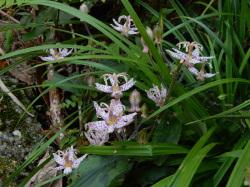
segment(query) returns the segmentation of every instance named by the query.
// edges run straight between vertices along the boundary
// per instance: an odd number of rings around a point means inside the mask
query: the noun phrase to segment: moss
[[[15,169],[17,165],[17,162],[12,160],[5,157],[1,157],[0,155],[0,176],[4,178],[8,176],[9,176],[9,174],[13,172]]]

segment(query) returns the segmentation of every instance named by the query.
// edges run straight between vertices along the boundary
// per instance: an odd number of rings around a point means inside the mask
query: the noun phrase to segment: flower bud
[[[144,38],[141,38],[141,42],[143,46],[143,53],[148,53],[149,49],[144,40],[142,39]],[[146,31],[149,37],[153,40],[153,36],[154,37],[152,29],[149,27],[148,28],[147,26]]]
[[[80,11],[87,14],[89,13],[89,9],[87,5],[84,3],[82,3],[80,7]]]
[[[141,117],[143,118],[147,118],[147,108],[146,104],[143,104],[141,108]]]
[[[86,77],[86,81],[88,86],[94,86],[94,84],[96,81],[95,77],[91,75]]]
[[[131,112],[139,112],[140,110],[140,105],[139,107],[141,100],[141,96],[139,92],[135,89],[135,90],[132,91],[130,95],[129,99],[131,106],[132,107],[128,110]]]
[[[163,29],[158,23],[154,28],[153,32],[154,34],[154,40],[155,38],[154,42],[157,44],[161,44],[162,41],[162,37]]]

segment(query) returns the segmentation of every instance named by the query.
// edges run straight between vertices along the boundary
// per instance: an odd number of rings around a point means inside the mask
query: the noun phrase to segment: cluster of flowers
[[[110,93],[112,98],[109,105],[105,103],[98,103],[94,101],[94,105],[96,112],[96,117],[103,119],[100,121],[90,122],[84,125],[87,130],[85,135],[89,142],[94,145],[102,145],[109,140],[109,134],[115,131],[119,133],[123,131],[123,128],[133,122],[134,118],[137,114],[136,111],[130,114],[124,115],[125,110],[125,106],[121,103],[121,99],[123,92],[129,89],[134,86],[135,82],[133,79],[128,80],[126,73],[120,73],[118,74],[115,73],[111,74],[103,74],[104,84],[95,83],[96,89],[105,93]],[[120,84],[122,78],[125,83]]]
[[[201,52],[203,51],[203,46],[197,42],[189,42],[185,41],[183,42],[179,42],[177,45],[178,49],[172,48],[173,51],[169,50],[166,50],[167,53],[174,58],[180,60],[180,63],[184,64],[187,68],[189,72],[196,76],[197,80],[203,80],[206,78],[210,78],[216,75],[213,73],[206,73],[205,70],[205,64],[211,59],[215,57],[211,56],[207,57],[205,56],[201,56]],[[138,34],[138,31],[136,27],[133,23],[133,21],[130,16],[127,16],[123,15],[118,18],[118,23],[114,18],[113,20],[115,24],[115,25],[110,24],[114,29],[118,31],[122,34],[126,36]],[[154,40],[155,43],[159,44],[161,39],[159,38],[159,34],[157,34],[157,29],[153,31],[152,31],[151,27],[150,29],[148,26],[146,30],[149,37]],[[148,53],[148,47],[142,38],[141,40],[143,47],[143,52]],[[199,71],[195,66],[197,64],[201,64],[201,67]],[[181,47],[185,49],[185,52],[180,51]]]
[[[104,84],[95,83],[96,89],[105,93],[110,93],[112,98],[109,105],[105,103],[101,103],[99,104],[95,101],[93,102],[97,117],[103,119],[100,121],[90,122],[84,125],[86,129],[85,136],[91,145],[102,145],[109,140],[109,134],[115,131],[119,133],[125,131],[124,127],[132,123],[137,113],[141,111],[140,105],[140,93],[135,89],[130,95],[130,101],[131,107],[129,110],[130,114],[125,115],[125,107],[120,100],[123,95],[123,93],[131,88],[135,85],[135,81],[132,77],[129,81],[126,73],[114,73],[112,74],[104,74],[103,76]],[[55,169],[60,170],[64,170],[64,174],[68,174],[72,172],[72,169],[77,168],[82,160],[86,158],[87,154],[77,159],[76,154],[75,156],[76,150],[71,147],[63,151],[59,150],[53,154],[55,161],[60,165]],[[167,90],[162,84],[160,88],[154,84],[152,89],[146,90],[147,95],[150,99],[154,101],[156,105],[160,107],[164,105],[167,93]],[[49,51],[50,55],[45,57],[39,57],[44,61],[52,61],[62,59],[72,53],[72,48],[71,50],[65,49],[50,49]],[[121,83],[121,79],[123,79],[123,83]]]
[[[133,122],[134,118],[141,109],[139,105],[140,101],[140,93],[135,89],[130,95],[131,108],[129,109],[130,114],[125,114],[125,107],[120,100],[124,92],[134,86],[135,82],[132,77],[129,81],[126,73],[120,73],[118,74],[114,73],[112,74],[104,74],[103,76],[104,84],[95,83],[96,89],[105,93],[111,94],[112,98],[109,105],[105,103],[98,104],[96,101],[93,102],[97,118],[101,118],[101,121],[90,122],[85,125],[86,132],[84,133],[86,137],[91,145],[102,145],[109,141],[109,134],[116,132],[118,133],[125,132],[125,127]],[[205,64],[214,57],[201,56],[201,52],[203,49],[202,45],[196,42],[189,42],[185,41],[177,44],[178,49],[172,48],[172,50],[166,50],[169,55],[179,60],[181,64],[184,64],[187,69],[199,80],[204,80],[202,79],[212,77],[216,74],[205,72]],[[86,154],[79,158],[75,156],[76,151],[72,146],[64,151],[59,150],[53,154],[55,160],[59,166],[55,169],[60,170],[64,170],[64,174],[68,174],[72,172],[72,169],[77,168],[82,161],[86,158],[87,154]],[[110,24],[114,29],[120,32],[127,37],[139,33],[130,16],[123,15],[119,17],[117,22],[114,18],[113,20],[114,24]],[[153,87],[146,91],[148,97],[155,102],[156,106],[161,107],[165,104],[167,93],[167,89],[162,84],[159,88],[157,85],[153,85]],[[62,59],[72,53],[73,49],[70,50],[66,49],[49,49],[50,55],[46,57],[39,57],[44,61],[52,61]],[[147,33],[151,39],[155,38],[154,42],[158,44],[160,43],[159,35],[157,37],[157,31],[153,31],[147,26]],[[143,39],[141,41],[143,45],[143,52],[148,53],[148,48]],[[201,64],[201,69],[199,70],[194,66],[197,64]],[[185,52],[180,51],[181,48],[185,48]]]

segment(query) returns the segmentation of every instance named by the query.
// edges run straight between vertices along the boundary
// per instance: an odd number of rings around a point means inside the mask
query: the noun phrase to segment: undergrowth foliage
[[[10,90],[0,78],[0,90],[16,103],[24,112],[19,121],[27,114],[34,116],[44,125],[42,130],[43,138],[9,176],[0,176],[0,185],[6,186],[53,185],[60,183],[64,186],[87,186],[91,187],[114,186],[151,186],[155,187],[216,186],[234,187],[239,186],[250,186],[250,139],[249,59],[250,55],[249,42],[250,25],[248,19],[250,15],[250,2],[246,0],[222,0],[206,2],[200,1],[187,2],[174,0],[164,1],[133,1],[97,0],[93,1],[65,0],[52,1],[48,0],[0,0],[0,14],[2,18],[0,29],[2,43],[0,60],[1,64],[0,75],[10,75],[26,85],[17,90],[27,90],[32,94],[30,106],[23,106],[15,95],[15,90]],[[31,74],[32,79],[22,73],[24,69]],[[108,16],[102,12],[111,12]],[[13,71],[21,67],[21,71]]]

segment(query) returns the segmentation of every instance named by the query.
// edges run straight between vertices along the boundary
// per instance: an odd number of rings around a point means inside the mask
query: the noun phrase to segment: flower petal
[[[74,161],[75,155],[75,150],[72,145],[71,147],[67,149],[68,159],[72,161],[73,159]]]
[[[40,59],[44,61],[54,61],[56,59],[52,56],[50,56],[44,57],[40,56]]]
[[[56,163],[58,163],[58,164],[63,166],[65,163],[64,159],[57,154],[55,153],[53,153],[53,156]]]
[[[206,78],[210,78],[216,75],[217,74],[209,73],[205,73],[204,76]]]
[[[99,106],[97,102],[94,101],[94,105],[96,112],[97,117],[101,117],[104,121],[105,120],[108,118],[108,114],[104,109]]]
[[[96,89],[105,93],[112,93],[112,87],[110,86],[105,85],[97,83],[95,83],[96,87]]]
[[[90,144],[93,145],[102,145],[109,140],[109,136],[108,131],[102,131],[90,130],[84,133],[86,138],[87,138]]]
[[[175,52],[168,50],[166,50],[167,53],[174,58],[178,59],[179,60],[184,60],[185,58],[186,57]]]
[[[116,124],[114,125],[116,129],[118,129],[128,125],[133,122],[134,118],[137,114],[136,112],[128,115],[126,115],[122,116]]]
[[[81,157],[73,161],[72,169],[73,168],[78,168],[80,164],[87,156],[87,154],[86,154]]]
[[[59,170],[63,170],[64,168],[64,166],[60,166],[53,168],[58,171]]]
[[[108,127],[108,126],[105,121],[96,121],[94,122],[90,122],[86,124],[85,123],[85,128],[90,130],[103,131],[107,131]]]
[[[120,88],[122,92],[127,90],[134,86],[135,84],[135,82],[133,78],[129,80],[129,81],[124,84],[120,86]]]
[[[199,72],[198,69],[197,69],[194,67],[189,67],[188,69],[192,74],[197,75],[198,75]]]
[[[60,51],[60,55],[61,57],[65,57],[71,54],[73,50],[74,49],[67,50],[69,49],[64,48],[66,49],[61,49]]]
[[[70,167],[66,167],[63,172],[65,174],[70,174],[72,172],[72,168]]]
[[[125,106],[123,105],[122,104],[120,100],[118,99],[112,99],[110,105],[110,113],[111,111],[113,115],[118,116],[122,114],[123,114],[124,110],[125,110]]]

